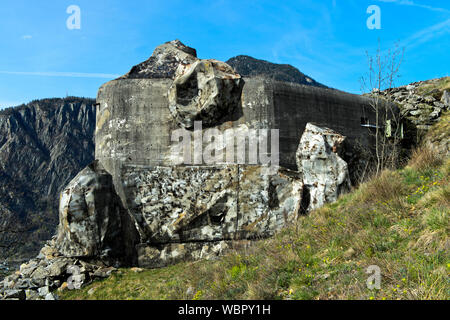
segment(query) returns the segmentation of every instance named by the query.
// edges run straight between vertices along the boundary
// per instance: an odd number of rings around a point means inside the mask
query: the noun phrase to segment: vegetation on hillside
[[[420,94],[424,96],[432,96],[439,100],[440,100],[441,97],[444,90],[450,90],[450,77],[446,76],[448,77],[444,77],[427,81],[421,86],[419,87],[418,92]]]
[[[400,170],[386,170],[352,192],[343,196],[337,201],[300,218],[297,225],[283,230],[273,238],[257,242],[249,250],[232,252],[216,261],[202,261],[181,263],[167,268],[149,270],[121,269],[106,280],[93,283],[80,290],[60,292],[62,299],[381,299],[449,299],[450,245],[449,237],[450,227],[450,159],[444,160],[429,149],[423,148],[415,151],[407,166]],[[381,269],[381,289],[368,289],[366,282],[370,275],[366,274],[367,266],[376,265]]]
[[[440,154],[445,155],[449,153],[450,147],[450,111],[448,110],[441,115],[440,121],[433,125],[427,133],[424,139],[424,143],[430,145],[435,152],[439,152]]]
[[[77,104],[84,104],[88,105],[91,104],[95,104],[95,99],[91,98],[69,96],[64,98],[51,98],[37,99],[33,100],[26,104],[22,104],[18,106],[11,107],[7,107],[0,110],[0,116],[10,116],[16,112],[20,112],[31,106],[35,105],[39,105],[42,109],[46,111],[50,111],[55,109],[63,103],[72,104],[70,103]]]

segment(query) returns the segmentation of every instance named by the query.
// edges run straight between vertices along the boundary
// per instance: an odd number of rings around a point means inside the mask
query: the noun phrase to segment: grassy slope
[[[246,251],[233,252],[216,261],[200,261],[192,263],[183,263],[165,268],[136,272],[131,269],[122,269],[108,279],[94,283],[80,290],[60,293],[62,299],[449,299],[450,245],[449,237],[450,187],[450,159],[443,161],[425,149],[418,152],[404,169],[396,171],[387,171],[331,204],[300,218],[298,225],[285,229],[272,239],[262,240]],[[380,266],[382,278],[381,289],[367,290],[366,281],[369,275],[364,272],[369,265]]]
[[[450,90],[450,77],[442,77],[444,78],[435,79],[428,81],[423,85],[419,88],[418,93],[422,95],[434,95],[433,91],[439,91],[439,94],[437,94],[436,98],[440,99],[441,95],[444,90]]]
[[[444,160],[428,149],[417,150],[408,165],[401,170],[384,172],[337,201],[300,218],[297,225],[285,229],[273,238],[260,241],[247,251],[232,252],[216,261],[202,261],[181,263],[170,267],[136,272],[132,269],[122,269],[106,280],[96,282],[80,290],[60,292],[61,299],[450,299],[449,277],[450,269],[450,158]],[[434,125],[428,134],[428,141],[449,141],[448,118],[450,114],[446,113],[438,123]],[[382,276],[381,289],[368,290],[366,268],[372,264],[380,267]],[[448,87],[448,78],[445,83],[438,83]]]

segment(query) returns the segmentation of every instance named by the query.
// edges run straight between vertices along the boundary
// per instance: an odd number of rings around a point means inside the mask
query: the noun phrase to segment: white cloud
[[[410,0],[375,0],[379,2],[390,3],[394,3],[400,5],[412,6],[430,10],[435,11],[450,13],[450,10],[442,8],[436,7],[434,7],[427,5],[420,4]]]
[[[23,40],[27,40],[32,39],[32,35],[23,35],[22,38]]]
[[[0,74],[18,75],[33,76],[37,76],[60,77],[69,77],[92,78],[104,78],[108,79],[120,77],[120,75],[115,74],[93,73],[89,73],[67,72],[27,72],[5,71],[0,71]]]

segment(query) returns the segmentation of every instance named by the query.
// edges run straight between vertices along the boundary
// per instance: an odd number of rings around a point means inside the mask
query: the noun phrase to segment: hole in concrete
[[[185,106],[189,105],[192,101],[194,97],[198,96],[198,83],[196,74],[193,74],[186,82],[177,85],[177,103],[181,105]]]
[[[301,202],[300,207],[300,214],[304,215],[307,214],[311,199],[310,198],[310,191],[309,186],[305,185],[303,186]]]

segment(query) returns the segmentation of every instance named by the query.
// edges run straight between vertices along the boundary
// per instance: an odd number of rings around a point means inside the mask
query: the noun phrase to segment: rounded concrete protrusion
[[[225,63],[217,60],[199,60],[189,65],[180,65],[177,70],[176,76],[168,94],[170,112],[180,126],[190,129],[194,127],[194,121],[202,121],[202,126],[214,126],[224,116],[234,111],[239,105],[244,82],[240,75],[236,73],[232,67]]]

